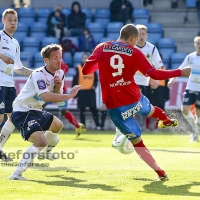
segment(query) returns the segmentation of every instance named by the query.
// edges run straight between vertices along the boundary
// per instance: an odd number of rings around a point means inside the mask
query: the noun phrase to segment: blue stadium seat
[[[78,67],[76,66],[82,62],[82,57],[83,53],[86,53],[84,52],[75,52],[73,59],[73,66],[76,67]],[[90,53],[87,54],[90,55]]]
[[[29,68],[32,67],[32,57],[30,57],[29,53],[21,51],[20,54],[20,59],[22,63],[24,66]]]
[[[39,51],[35,53],[34,57],[34,61],[37,62],[43,62],[43,59]]]
[[[106,33],[107,31],[107,37],[110,37],[112,39],[117,39],[119,36],[119,30],[122,28],[123,24],[122,22],[110,22],[107,24],[106,31],[107,29]]]
[[[72,66],[72,56],[71,52],[66,52],[63,54],[63,58],[64,62],[69,66],[70,69]]]
[[[110,10],[105,8],[104,9],[99,8],[95,10],[94,17],[95,22],[100,23],[104,29],[110,21]]]
[[[163,29],[162,24],[158,23],[151,23],[147,24],[148,33],[148,37],[150,37],[153,41],[153,39],[157,40],[161,38],[162,38],[163,34]]]
[[[174,48],[175,50],[175,42],[173,38],[160,38],[158,41],[157,46],[159,49],[162,48]]]
[[[30,57],[32,57],[36,54],[35,53],[39,51],[40,43],[40,42],[37,38],[31,37],[25,37],[23,40],[23,50],[24,52],[28,52],[30,55]]]
[[[91,19],[92,17],[92,12],[90,8],[83,8],[81,9],[82,11],[83,12],[86,14],[86,17]]]
[[[45,66],[44,62],[35,62],[34,65],[35,70],[37,68],[41,68],[39,67]]]
[[[152,38],[148,36],[147,41],[156,46],[157,44],[157,42],[158,40],[154,38]]]
[[[46,23],[47,21],[47,19],[50,13],[53,12],[53,8],[39,8],[37,14],[37,21],[42,23]]]
[[[66,76],[75,76],[76,72],[75,68],[69,68],[69,70]]]
[[[21,43],[24,38],[27,37],[28,33],[28,26],[24,23],[19,22],[18,25],[17,30],[14,34],[13,37],[18,40],[19,43]]]
[[[43,47],[50,44],[54,43],[59,44],[59,42],[58,38],[54,37],[44,37],[41,42],[41,47]]]
[[[94,39],[96,43],[99,43],[101,38],[104,37],[104,29],[101,24],[96,22],[91,22],[93,23],[89,23],[88,27],[90,31],[93,36]]]
[[[7,9],[6,7],[2,7],[1,9],[0,7],[0,14],[2,17],[2,13]]]
[[[71,12],[71,9],[69,8],[62,8],[62,12],[66,17],[66,19]]]
[[[170,65],[172,69],[177,69],[181,64],[184,60],[187,55],[186,53],[173,53],[171,56],[170,61]]]
[[[134,24],[143,24],[148,23],[150,18],[149,11],[146,9],[135,8],[133,12]]]
[[[196,0],[186,0],[186,8],[196,8]]]
[[[35,37],[36,38],[40,41],[42,40],[42,38],[46,36],[46,33],[47,25],[40,22],[35,22],[30,29],[30,35],[31,37]]]
[[[99,42],[101,43],[104,42],[111,41],[112,39],[108,37],[102,37]]]
[[[19,21],[23,23],[25,23],[29,26],[31,26],[34,21],[35,21],[36,13],[34,9],[34,8],[29,7],[27,8],[20,8],[18,14],[19,12]]]

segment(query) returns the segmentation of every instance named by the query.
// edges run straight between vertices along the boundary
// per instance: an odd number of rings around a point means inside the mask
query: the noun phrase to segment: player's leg
[[[41,159],[45,158],[51,160],[52,160],[56,159],[55,155],[51,153],[52,149],[59,143],[58,133],[62,130],[63,126],[63,122],[57,118],[58,117],[52,115],[52,114],[48,112],[45,112],[43,113],[44,117],[39,121],[40,127],[41,125],[42,130],[46,130],[45,134],[44,135],[47,141],[47,145],[43,149],[40,154],[38,158]],[[48,122],[51,121],[51,123]]]
[[[134,112],[136,112],[140,110],[142,114],[146,114],[150,112],[151,108],[150,104],[145,105],[144,102],[146,103],[143,98],[143,102],[138,102],[134,104],[126,106],[121,107],[116,109],[108,109],[108,113],[111,119],[115,125],[132,143],[136,152],[143,161],[145,162],[157,173],[160,180],[168,180],[167,176],[164,170],[161,169],[157,164],[155,160],[148,149],[144,144],[140,136],[141,136],[142,131],[135,119],[131,115],[130,117],[130,112],[133,112],[132,114],[136,114]],[[124,113],[124,116],[121,115],[121,113]]]
[[[9,178],[9,179],[14,180],[26,180],[23,176],[22,178],[22,173],[30,166],[37,154],[47,145],[47,141],[44,135],[44,133],[41,126],[38,122],[38,119],[42,119],[45,118],[45,117],[42,112],[36,111],[30,111],[28,112],[13,112],[11,116],[11,119],[16,128],[19,129],[24,139],[32,143],[33,143],[23,154],[21,159],[15,171]],[[50,128],[49,127],[53,119],[53,116],[48,115],[47,117],[46,115],[46,120],[47,121],[43,120],[43,126]]]
[[[100,109],[101,117],[101,125],[100,123],[101,130],[105,130],[104,127],[105,122],[107,115],[107,110],[105,104],[103,103]]]
[[[197,141],[198,139],[198,129],[197,120],[193,114],[190,109],[192,105],[196,102],[197,99],[195,99],[199,97],[197,96],[196,96],[195,92],[189,91],[190,90],[185,90],[183,101],[183,103],[181,107],[181,111],[184,117],[189,124],[192,128],[193,132],[190,137],[190,141],[192,142],[193,141]]]
[[[0,121],[2,122],[4,117],[4,113],[7,113],[7,120],[3,126],[1,130],[0,139],[0,159],[7,162],[12,160],[11,158],[7,157],[5,153],[3,153],[3,147],[7,141],[10,136],[10,134],[14,131],[15,127],[12,123],[10,119],[10,116],[13,109],[12,108],[12,104],[14,100],[16,97],[16,89],[13,87],[2,87],[1,85],[0,96],[0,103],[2,99],[2,108],[0,108]],[[3,105],[4,103],[4,107]]]

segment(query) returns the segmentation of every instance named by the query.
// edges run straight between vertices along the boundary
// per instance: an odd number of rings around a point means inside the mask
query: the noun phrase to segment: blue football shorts
[[[139,115],[147,116],[150,113],[151,109],[151,105],[148,99],[143,95],[142,94],[140,101],[136,102],[137,103],[127,105],[112,109],[108,109],[108,113],[111,119],[117,128],[130,140],[134,139],[141,136],[142,130],[137,122],[133,116],[136,114]]]
[[[185,90],[184,95],[183,101],[183,105],[189,105],[187,106],[194,104],[195,102],[195,107],[199,109],[200,109],[200,92],[197,91]]]
[[[20,131],[22,136],[25,139],[23,140],[28,140],[31,134],[37,131],[44,131],[48,130],[51,125],[52,122],[54,117],[51,113],[44,111],[42,111],[30,110],[26,112],[22,112],[16,111],[12,112],[11,116],[11,120],[15,127]]]
[[[16,97],[16,89],[14,87],[10,87],[0,86],[0,114],[8,113],[12,113],[13,110],[12,105],[13,102]]]

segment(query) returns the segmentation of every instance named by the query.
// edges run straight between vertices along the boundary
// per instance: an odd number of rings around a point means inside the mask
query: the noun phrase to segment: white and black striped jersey
[[[30,76],[20,92],[13,103],[13,111],[19,111],[38,110],[42,110],[42,105],[45,103],[39,95],[46,92],[53,92],[54,90],[54,76],[59,76],[63,81],[60,93],[63,93],[64,77],[64,71],[60,69],[61,70],[56,71],[54,75],[47,70],[46,67],[41,67],[39,68],[34,70]]]
[[[14,87],[14,82],[13,77],[14,69],[20,69],[24,67],[21,62],[20,59],[20,47],[18,41],[14,38],[10,37],[4,30],[1,30],[0,33],[0,53],[7,56],[11,57],[14,61],[14,64],[7,64],[0,59],[0,86],[13,87]]]
[[[138,47],[140,46],[135,45],[135,48],[140,49],[142,52],[146,57],[150,64],[151,64],[156,68],[161,68],[163,65],[163,63],[158,51],[156,47],[152,44],[146,41],[145,45],[142,47]],[[147,86],[149,85],[150,77],[148,77],[144,76],[141,72],[137,71],[134,77],[135,81],[138,85],[142,85]]]
[[[196,91],[200,92],[200,56],[196,54],[198,53],[195,50],[195,52],[188,54],[182,63],[179,68],[183,68],[187,66],[191,68],[191,72],[189,77],[188,80],[187,84],[186,89],[194,91]]]

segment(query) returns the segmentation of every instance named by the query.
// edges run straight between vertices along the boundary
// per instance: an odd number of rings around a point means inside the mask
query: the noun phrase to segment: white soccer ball
[[[131,142],[127,139],[125,135],[122,135],[118,137],[116,141],[116,147],[121,153],[126,154],[131,154],[134,150],[134,148]]]

